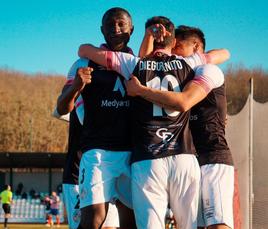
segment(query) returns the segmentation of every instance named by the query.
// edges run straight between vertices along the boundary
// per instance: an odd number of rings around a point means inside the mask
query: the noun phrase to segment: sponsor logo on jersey
[[[114,100],[110,101],[112,100],[102,100],[101,105],[101,107],[111,107],[116,108],[125,107],[129,107],[130,105],[130,101],[128,100],[124,101],[126,100],[119,100],[119,101],[115,99]]]
[[[165,144],[169,142],[172,138],[174,135],[175,134],[171,134],[173,133],[169,132],[167,128],[161,128],[156,131],[156,134],[159,138],[163,139],[163,143]]]
[[[125,90],[121,81],[119,77],[117,77],[115,85],[113,91],[120,91],[120,92],[123,98],[125,95]]]

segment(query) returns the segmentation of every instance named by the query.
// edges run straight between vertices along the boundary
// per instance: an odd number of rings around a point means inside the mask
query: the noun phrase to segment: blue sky
[[[199,27],[205,32],[207,43],[207,49],[224,47],[229,49],[231,53],[231,59],[221,67],[225,69],[228,64],[243,64],[245,68],[261,67],[268,71],[268,60],[267,56],[268,50],[268,2],[264,0],[228,0],[224,1],[210,0],[143,0],[75,0],[12,0],[1,2],[0,25],[0,68],[7,68],[30,73],[42,72],[52,74],[57,73],[65,75],[72,64],[77,58],[77,49],[80,43],[92,43],[96,45],[104,42],[100,29],[102,15],[109,8],[119,6],[127,9],[132,15],[135,28],[129,44],[137,54],[144,32],[144,23],[150,17],[157,15],[167,16],[177,25],[184,24]]]

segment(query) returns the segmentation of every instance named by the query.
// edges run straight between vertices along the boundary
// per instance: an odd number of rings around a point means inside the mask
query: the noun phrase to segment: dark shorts
[[[11,210],[10,204],[3,204],[2,207],[5,213],[6,214],[10,214]]]
[[[59,215],[59,209],[51,209],[50,212],[51,215],[56,215],[54,216]]]

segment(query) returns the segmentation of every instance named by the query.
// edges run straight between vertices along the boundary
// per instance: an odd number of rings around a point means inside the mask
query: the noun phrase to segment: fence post
[[[253,92],[254,84],[253,78],[250,78],[249,82],[250,86],[250,91],[249,96],[250,100],[249,107],[249,229],[253,229],[253,205],[254,201],[253,184],[253,102],[254,96],[253,98],[254,90]]]

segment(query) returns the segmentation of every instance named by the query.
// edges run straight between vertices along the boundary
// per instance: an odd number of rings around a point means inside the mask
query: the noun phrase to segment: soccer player
[[[81,105],[80,109],[82,109],[82,114],[84,113],[83,101],[82,103],[81,101],[82,96],[79,101],[76,101],[76,108],[69,114],[62,117],[58,113],[56,109],[53,115],[62,120],[69,121],[69,130],[68,149],[66,157],[63,175],[63,192],[64,198],[68,221],[69,227],[71,229],[78,229],[79,227],[81,215],[80,209],[79,190],[78,180],[79,172],[79,165],[81,157],[80,145],[80,141],[82,130],[83,116],[78,117],[81,113],[77,111],[77,107]],[[104,229],[114,229],[120,226],[119,225],[118,212],[116,206],[109,204],[108,212],[104,223],[102,227]],[[70,77],[74,74],[70,71],[67,76]],[[67,85],[73,80],[67,80]]]
[[[164,228],[166,209],[169,202],[180,229],[191,229],[196,228],[197,209],[199,194],[199,187],[200,171],[188,126],[189,118],[189,104],[174,106],[173,102],[177,98],[181,101],[190,100],[193,105],[205,97],[209,91],[223,82],[223,74],[215,65],[209,65],[196,70],[196,77],[191,85],[191,92],[186,95],[178,96],[186,84],[195,77],[193,67],[206,63],[206,55],[196,54],[189,58],[184,59],[171,54],[171,50],[175,44],[173,23],[167,17],[155,17],[147,20],[146,27],[161,22],[172,35],[154,43],[154,52],[149,56],[143,59],[121,52],[103,51],[91,45],[83,46],[79,53],[110,69],[116,70],[128,79],[132,73],[137,76],[128,81],[126,85],[140,81],[140,86],[144,91],[132,100],[131,112],[132,134],[132,186],[133,204],[137,225],[139,229],[149,228],[160,229]],[[182,112],[175,111],[180,109]]]
[[[214,89],[209,93],[205,99],[192,108],[191,113],[190,126],[192,133],[195,146],[197,150],[199,163],[201,167],[201,201],[203,224],[201,221],[199,226],[206,227],[209,229],[223,229],[234,228],[233,217],[234,176],[234,166],[232,156],[225,137],[225,121],[227,113],[227,104],[225,88],[225,83]],[[191,55],[195,52],[204,52],[205,48],[205,38],[203,32],[197,28],[185,26],[179,26],[176,30],[176,45],[173,51],[176,55],[186,56]]]
[[[234,228],[233,216],[234,171],[232,155],[225,139],[225,119],[227,110],[226,101],[225,85],[224,84],[214,89],[209,93],[205,99],[191,109],[190,126],[192,133],[195,146],[197,150],[199,162],[201,166],[201,205],[202,211],[199,212],[199,224],[200,228],[206,227],[209,229],[221,229]],[[204,33],[198,28],[181,25],[175,30],[176,44],[172,51],[175,54],[185,57],[192,55],[197,52],[204,53],[206,43]],[[147,30],[146,36],[140,50],[141,55],[149,54],[154,39],[165,35],[164,29],[160,24]],[[154,34],[152,30],[157,30],[158,34]]]
[[[11,206],[10,206],[12,203],[12,194],[10,185],[5,185],[4,189],[5,190],[0,193],[0,199],[2,203],[2,207],[4,211],[4,229],[7,229],[8,218],[10,218],[11,214]]]
[[[133,211],[131,210],[130,171],[129,158],[130,160],[130,140],[128,137],[129,121],[128,123],[129,100],[125,93],[122,76],[114,71],[109,71],[101,66],[96,64],[92,61],[85,59],[80,59],[73,65],[72,70],[74,78],[72,84],[65,86],[62,93],[58,99],[57,109],[60,115],[68,113],[74,108],[74,102],[81,93],[84,103],[84,121],[82,131],[81,142],[82,156],[79,168],[79,185],[81,216],[81,228],[100,228],[105,220],[109,206],[109,202],[113,202],[117,199],[116,204],[122,206],[118,208],[120,219],[120,228],[135,228],[135,223]],[[109,10],[103,15],[101,30],[107,43],[100,47],[110,50],[128,52],[132,51],[127,46],[133,27],[130,14],[124,9],[116,7]],[[93,68],[92,79],[90,74]]]

